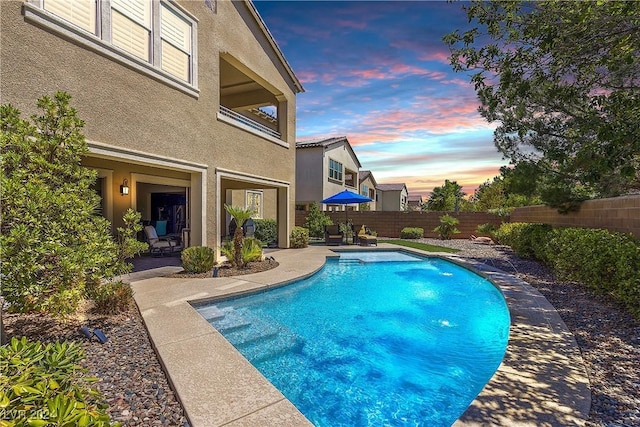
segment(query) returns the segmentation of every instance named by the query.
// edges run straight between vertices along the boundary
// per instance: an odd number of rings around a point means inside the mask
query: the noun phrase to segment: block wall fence
[[[579,227],[607,229],[611,231],[631,233],[640,239],[640,195],[584,201],[581,205],[579,211],[566,214],[559,214],[555,209],[540,205],[517,208],[513,211],[510,218],[511,222],[545,223],[562,227]]]
[[[512,213],[507,221],[514,222],[545,223],[561,227],[572,227],[601,228],[619,232],[631,233],[640,239],[640,195],[584,201],[581,206],[579,211],[566,214],[559,214],[556,209],[541,205],[517,208]],[[348,217],[352,223],[358,225],[364,224],[378,233],[382,237],[398,238],[402,229],[406,227],[418,227],[423,228],[425,237],[438,237],[433,229],[439,225],[439,218],[446,212],[398,212],[376,211],[348,211]],[[497,215],[478,212],[463,212],[456,214],[447,213],[459,219],[460,223],[457,227],[461,233],[454,235],[454,238],[467,238],[472,234],[477,235],[476,226],[490,222],[498,227],[502,221]],[[332,219],[335,224],[345,221],[345,212],[326,212]],[[296,211],[295,225],[303,227],[307,215],[306,211]]]
[[[423,228],[425,237],[437,238],[438,234],[432,230],[440,224],[439,218],[447,212],[403,212],[381,211],[348,211],[348,217],[354,225],[365,225],[372,230],[375,230],[380,237],[399,238],[401,230],[406,227],[418,227]],[[489,223],[499,226],[502,220],[499,216],[487,213],[475,212],[461,212],[457,214],[448,212],[448,214],[459,219],[460,223],[456,227],[461,232],[453,237],[467,239],[471,234],[478,235],[476,229],[478,225]],[[341,212],[324,212],[333,219],[334,224],[345,222],[345,211]],[[297,226],[303,226],[307,215],[307,211],[296,211],[296,218],[295,222]]]

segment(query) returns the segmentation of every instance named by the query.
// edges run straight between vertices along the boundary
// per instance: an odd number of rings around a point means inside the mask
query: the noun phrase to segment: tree
[[[454,70],[473,73],[470,78],[480,99],[480,113],[490,122],[500,122],[493,135],[497,149],[515,164],[525,161],[538,170],[541,194],[546,204],[571,210],[578,201],[597,196],[614,196],[640,187],[640,129],[637,118],[640,114],[640,2],[597,1],[569,2],[554,0],[541,2],[501,1],[475,1],[465,8],[470,21],[477,26],[464,32],[456,31],[442,38],[451,48],[451,62]]]
[[[324,238],[325,229],[325,225],[333,225],[333,221],[328,215],[321,211],[318,203],[314,203],[310,205],[308,214],[306,218],[304,227],[309,230],[309,235],[313,237],[320,238]]]
[[[83,123],[77,116],[77,111],[69,106],[70,96],[59,91],[53,98],[45,96],[37,100],[42,116],[31,116],[31,122],[21,117],[20,111],[9,105],[0,106],[0,144],[2,152],[0,182],[2,189],[0,251],[3,296],[9,304],[10,310],[19,312],[45,311],[55,315],[64,315],[74,312],[84,295],[85,285],[107,274],[116,262],[117,246],[110,234],[110,223],[96,212],[101,199],[91,188],[96,179],[96,172],[80,165],[81,156],[89,152],[82,131]]]
[[[234,218],[236,223],[236,227],[233,238],[233,250],[234,258],[232,262],[238,268],[244,268],[245,264],[242,251],[244,238],[243,226],[246,221],[253,216],[254,212],[253,210],[240,207],[227,205],[225,203],[224,207],[228,214]]]
[[[427,209],[433,211],[457,211],[459,207],[460,202],[466,194],[462,192],[462,187],[455,181],[449,181],[447,178],[443,186],[434,188],[426,204]]]

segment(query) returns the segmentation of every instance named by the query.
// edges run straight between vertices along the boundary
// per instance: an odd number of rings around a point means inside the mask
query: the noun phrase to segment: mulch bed
[[[244,269],[238,269],[231,266],[228,262],[218,266],[218,277],[229,277],[257,273],[270,270],[277,267],[280,264],[276,261],[271,259],[265,259],[264,261],[256,262],[250,262]],[[197,273],[199,274],[187,273],[184,270],[173,274],[168,277],[189,278],[209,278],[213,277],[213,269],[205,273]]]

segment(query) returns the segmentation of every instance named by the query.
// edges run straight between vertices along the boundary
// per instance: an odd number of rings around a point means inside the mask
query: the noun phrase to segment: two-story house
[[[416,211],[421,211],[423,206],[424,202],[423,196],[418,194],[419,195],[409,195],[407,199],[407,205],[409,210]]]
[[[346,189],[355,193],[359,193],[359,169],[361,165],[349,142],[345,136],[327,137],[296,142],[296,204],[299,209],[307,210],[312,203],[319,203],[324,199],[329,197]],[[343,205],[323,206],[323,210],[342,210],[347,208]]]
[[[100,173],[96,189],[103,197],[103,213],[117,228],[123,214],[129,206],[141,212],[145,221],[168,220],[170,232],[188,229],[190,244],[217,247],[226,230],[224,203],[257,205],[277,220],[280,246],[287,247],[295,208],[295,95],[304,90],[251,1],[126,0],[27,0],[1,2],[0,102],[12,104],[27,116],[36,112],[36,99],[62,90],[72,95],[72,103],[85,123],[84,131],[90,151],[82,163]],[[231,197],[239,191],[243,197]]]
[[[377,189],[377,210],[382,211],[403,211],[407,209],[408,195],[408,191],[406,185],[403,183],[393,183],[391,184],[378,184]]]
[[[371,171],[369,170],[359,171],[360,194],[364,196],[368,197],[373,201],[367,203],[369,210],[374,211],[376,210],[376,191],[377,183]]]

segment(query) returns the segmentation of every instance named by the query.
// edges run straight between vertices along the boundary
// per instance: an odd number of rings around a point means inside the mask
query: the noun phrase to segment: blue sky
[[[410,193],[427,196],[435,186],[441,186],[445,179],[456,180],[468,195],[483,182],[499,174],[499,168],[508,163],[494,147],[492,134],[495,126],[488,123],[477,112],[478,100],[467,75],[453,72],[448,59],[449,49],[441,42],[442,36],[456,29],[463,29],[469,24],[460,4],[437,1],[278,1],[254,0],[255,5],[306,90],[297,96],[297,139],[302,140],[320,136],[347,136],[364,169],[371,170],[378,183],[406,182]]]

